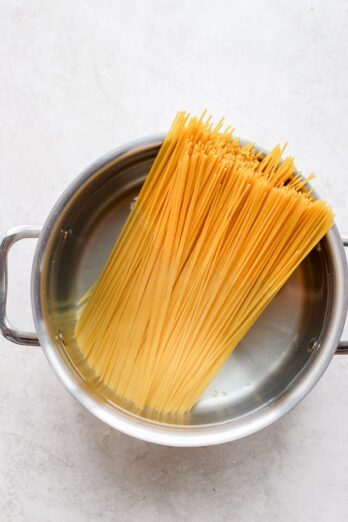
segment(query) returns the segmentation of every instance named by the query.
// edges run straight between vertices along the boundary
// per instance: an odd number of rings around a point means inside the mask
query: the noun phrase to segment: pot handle
[[[7,290],[8,286],[8,274],[7,270],[8,254],[13,244],[20,240],[27,238],[38,238],[42,228],[38,226],[25,225],[12,228],[1,238],[0,243],[0,329],[4,337],[17,344],[26,345],[39,346],[39,341],[35,332],[33,333],[19,330],[15,328],[10,324],[6,315]]]
[[[340,341],[336,351],[336,354],[341,355],[348,355],[348,341]],[[346,247],[348,247],[348,235],[344,235],[346,236],[342,236],[343,245]]]

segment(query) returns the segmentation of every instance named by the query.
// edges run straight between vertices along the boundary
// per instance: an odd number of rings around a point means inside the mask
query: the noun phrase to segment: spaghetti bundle
[[[266,157],[258,153],[251,144],[241,145],[228,128],[222,131],[222,121],[214,127],[208,117],[197,118],[179,112],[165,139],[134,206],[101,274],[92,289],[76,326],[76,338],[85,360],[96,376],[110,391],[134,404],[139,410],[148,409],[161,413],[183,413],[189,411],[248,330],[304,258],[332,226],[333,216],[325,202],[313,199],[303,179],[296,174],[292,157],[281,162],[282,149],[277,145]]]

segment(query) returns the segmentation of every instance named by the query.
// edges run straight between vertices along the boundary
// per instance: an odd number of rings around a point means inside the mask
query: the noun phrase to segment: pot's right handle
[[[343,355],[348,355],[348,341],[340,341],[339,345],[336,351],[336,354]],[[342,237],[343,245],[346,247],[348,247],[348,236],[344,236]]]
[[[29,238],[38,238],[41,231],[41,227],[27,225],[29,226],[21,226],[10,229],[0,240],[0,329],[4,337],[17,344],[39,346],[39,341],[35,332],[33,333],[19,330],[13,327],[9,322],[6,313],[7,292],[8,284],[8,272],[7,270],[8,254],[13,244],[22,239]]]

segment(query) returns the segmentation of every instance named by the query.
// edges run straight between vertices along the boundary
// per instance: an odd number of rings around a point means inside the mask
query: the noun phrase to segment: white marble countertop
[[[225,115],[240,134],[268,148],[277,142],[287,141],[301,171],[317,173],[317,190],[334,205],[341,233],[348,233],[348,181],[346,153],[348,138],[348,5],[346,1],[193,1],[61,0],[57,2],[2,0],[0,23],[0,133],[0,232],[17,224],[42,223],[62,190],[92,160],[127,140],[166,129],[178,108],[198,112],[207,107],[215,116]],[[348,357],[336,357],[314,391],[291,413],[271,427],[247,439],[217,447],[189,449],[159,447],[135,440],[109,429],[81,407],[63,388],[49,367],[40,349],[15,346],[0,338],[0,522],[182,521],[297,522],[346,522],[348,518]],[[34,242],[13,248],[10,276],[10,317],[22,326],[30,328],[29,275]]]

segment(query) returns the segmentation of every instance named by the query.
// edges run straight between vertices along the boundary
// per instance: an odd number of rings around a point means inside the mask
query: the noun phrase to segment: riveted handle
[[[28,238],[38,238],[42,227],[33,225],[25,225],[10,229],[1,239],[0,244],[0,329],[4,337],[17,344],[39,346],[39,342],[36,333],[27,332],[17,329],[10,324],[6,315],[6,310],[8,283],[8,272],[7,268],[8,260],[8,254],[13,244],[20,240]]]
[[[341,355],[348,355],[348,341],[340,341],[339,345],[336,351],[336,354]],[[348,247],[348,236],[344,236],[342,237],[343,245],[346,247]]]

